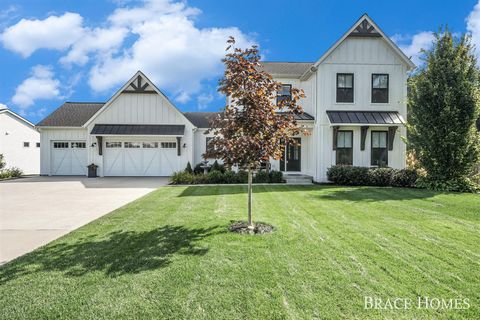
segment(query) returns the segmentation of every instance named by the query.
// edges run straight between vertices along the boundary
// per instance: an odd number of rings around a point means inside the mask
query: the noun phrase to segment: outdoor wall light
[[[183,146],[183,148],[186,148],[186,143],[184,143]]]
[[[97,143],[95,142],[94,141],[91,145],[92,149],[94,147],[96,147]]]

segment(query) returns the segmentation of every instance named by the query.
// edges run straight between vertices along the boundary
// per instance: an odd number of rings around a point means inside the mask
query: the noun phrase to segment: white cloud
[[[472,43],[476,46],[477,55],[479,54],[480,46],[480,0],[474,7],[467,18],[466,17],[466,21],[467,27],[466,25],[467,32],[471,34],[472,39]]]
[[[177,101],[184,102],[188,101],[191,95],[198,93],[201,89],[202,80],[214,78],[220,74],[223,69],[221,59],[225,53],[226,41],[231,34],[236,38],[238,46],[245,47],[254,43],[236,27],[224,28],[199,28],[195,26],[193,18],[201,12],[197,9],[189,7],[183,2],[173,2],[165,0],[151,0],[143,2],[141,6],[117,9],[108,19],[114,28],[125,27],[136,38],[131,47],[127,48],[119,55],[104,56],[97,60],[91,70],[89,82],[92,89],[96,91],[104,91],[116,87],[126,81],[137,70],[143,70],[159,87],[167,89],[174,93]]]
[[[432,32],[427,31],[423,31],[416,34],[412,36],[406,35],[401,35],[397,34],[392,36],[391,38],[399,47],[403,51],[407,57],[411,57],[412,62],[414,62],[418,66],[424,63],[420,59],[422,55],[421,51],[422,49],[429,50],[433,44],[434,36]]]
[[[197,102],[198,108],[199,110],[203,110],[207,108],[214,99],[214,96],[210,93],[201,93],[197,98]]]
[[[31,20],[23,19],[16,24],[5,29],[0,36],[0,40],[3,44],[5,48],[20,54],[25,58],[29,57],[33,53],[37,50],[42,48],[60,50],[65,50],[83,36],[84,30],[82,26],[83,19],[79,14],[68,12],[61,16],[50,16],[43,20]]]
[[[6,105],[2,103],[0,103],[0,110],[7,109],[8,109],[7,105]]]
[[[54,74],[50,66],[38,65],[32,68],[31,76],[23,81],[16,89],[16,93],[12,98],[12,102],[24,110],[33,105],[37,99],[51,99],[60,98],[60,82],[54,78]]]

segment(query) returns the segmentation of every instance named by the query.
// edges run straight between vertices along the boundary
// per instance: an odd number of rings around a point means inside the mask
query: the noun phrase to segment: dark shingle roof
[[[185,125],[143,125],[117,124],[95,124],[94,128],[92,129],[91,134],[102,135],[171,135],[180,136],[184,134]]]
[[[260,62],[261,66],[261,70],[265,71],[271,74],[288,76],[292,76],[299,77],[306,71],[315,64],[311,62]]]
[[[80,127],[86,123],[105,103],[86,103],[70,102],[66,102],[61,106],[36,125],[40,127],[42,126],[65,127]]]
[[[212,118],[221,113],[219,112],[186,112],[188,113],[184,113],[185,117],[191,122],[198,128],[209,128],[210,126],[209,124]]]

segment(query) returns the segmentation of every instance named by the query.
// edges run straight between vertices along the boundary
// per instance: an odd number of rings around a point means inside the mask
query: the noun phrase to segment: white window
[[[161,148],[176,148],[176,142],[162,142],[161,144]]]
[[[124,142],[124,147],[127,148],[141,148],[141,142]]]
[[[54,142],[54,148],[58,149],[62,149],[67,148],[69,147],[68,142]]]
[[[158,148],[158,142],[143,142],[143,148]]]
[[[121,148],[122,144],[122,142],[106,142],[106,148]]]
[[[30,147],[30,143],[28,142],[23,142],[23,146],[26,147]]]
[[[71,144],[71,148],[86,148],[86,143],[84,142],[72,142]]]

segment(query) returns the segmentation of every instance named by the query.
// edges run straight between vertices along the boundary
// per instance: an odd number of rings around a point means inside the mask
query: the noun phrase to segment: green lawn
[[[0,319],[21,318],[43,319],[154,318],[187,319],[359,319],[382,318],[397,319],[480,318],[480,196],[469,194],[445,194],[413,189],[336,187],[322,186],[254,186],[254,219],[275,225],[278,229],[272,234],[257,236],[232,234],[226,230],[230,220],[245,218],[246,201],[245,186],[183,186],[162,188],[54,242],[0,268]],[[392,311],[363,309],[365,295],[385,299],[398,297],[416,300],[418,296],[447,299],[468,298],[470,306],[467,310],[439,310],[412,309]]]

